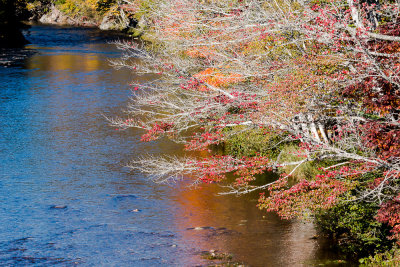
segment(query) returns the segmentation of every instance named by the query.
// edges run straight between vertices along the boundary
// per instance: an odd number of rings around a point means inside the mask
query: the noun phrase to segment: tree
[[[399,61],[400,37],[398,21],[399,5],[395,2],[386,1],[380,5],[374,2],[346,0],[315,1],[209,0],[163,0],[156,3],[149,1],[128,2],[148,25],[147,38],[154,43],[144,49],[135,43],[127,42],[118,45],[127,53],[115,66],[132,68],[139,74],[158,73],[160,78],[146,84],[133,84],[135,96],[129,111],[129,118],[112,120],[113,124],[122,129],[133,127],[146,130],[141,140],[149,141],[166,136],[185,145],[186,150],[207,150],[210,146],[225,143],[234,135],[258,131],[275,136],[276,143],[268,144],[275,150],[285,143],[295,144],[297,149],[289,161],[282,160],[284,151],[278,151],[277,156],[261,155],[242,157],[212,155],[205,158],[143,158],[133,162],[131,167],[143,171],[159,181],[175,180],[189,177],[195,182],[224,182],[225,193],[243,194],[251,191],[269,189],[269,194],[260,196],[260,206],[288,218],[332,207],[344,201],[364,201],[376,203],[380,208],[377,219],[392,226],[395,239],[400,232],[400,220],[388,219],[398,210],[400,159],[400,139],[399,116],[400,98]],[[294,184],[288,181],[295,171],[307,162],[315,162],[324,166],[317,175]],[[283,169],[292,165],[291,170],[282,173],[280,179],[265,185],[254,185],[257,174],[274,169]],[[236,178],[231,184],[224,179],[226,173],[233,173]],[[139,65],[131,58],[141,58]]]
[[[27,42],[23,36],[20,30],[22,28],[22,24],[19,22],[22,17],[24,12],[21,4],[26,2],[22,1],[6,0],[0,0],[0,47],[13,47],[25,45]]]

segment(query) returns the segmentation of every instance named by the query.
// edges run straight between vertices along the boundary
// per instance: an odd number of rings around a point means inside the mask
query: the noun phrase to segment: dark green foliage
[[[384,266],[391,267],[395,267],[400,266],[400,249],[396,246],[390,250],[370,256],[366,258],[363,258],[359,260],[360,264],[360,266],[377,266],[381,267]]]
[[[231,155],[238,156],[254,156],[256,155],[267,156],[271,158],[276,158],[283,147],[288,142],[284,142],[282,135],[275,134],[270,132],[267,133],[264,129],[254,129],[253,131],[239,132],[231,132],[229,138],[226,143],[226,153]]]
[[[366,174],[360,177],[358,186],[354,190],[350,191],[343,197],[348,200],[328,210],[325,210],[316,215],[316,223],[321,230],[334,238],[337,242],[341,250],[351,255],[358,257],[364,257],[389,250],[395,245],[395,241],[387,239],[390,234],[390,228],[386,225],[379,222],[375,218],[380,207],[377,203],[362,201],[347,201],[354,198],[358,190],[362,190],[378,177],[383,174],[379,171]]]
[[[376,221],[375,216],[379,208],[375,203],[361,202],[345,202],[328,210],[322,211],[316,215],[316,223],[322,231],[327,233],[337,241],[340,249],[347,253],[352,254],[357,257],[370,255],[374,253],[381,252],[389,249],[394,245],[393,241],[387,238],[390,234],[388,227]]]

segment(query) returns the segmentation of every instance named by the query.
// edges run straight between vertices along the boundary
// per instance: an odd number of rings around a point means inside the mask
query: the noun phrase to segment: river
[[[276,215],[259,211],[254,197],[216,196],[219,188],[211,185],[190,189],[181,184],[165,185],[155,184],[142,175],[124,167],[131,159],[146,153],[171,153],[179,156],[182,148],[167,140],[145,143],[139,141],[142,132],[135,130],[117,131],[109,125],[105,117],[124,116],[123,111],[131,95],[128,83],[135,78],[135,73],[125,70],[113,70],[109,64],[109,59],[119,57],[120,53],[110,42],[120,36],[89,29],[35,25],[24,33],[31,44],[20,50],[0,50],[0,266],[75,266],[205,266],[214,263],[201,257],[203,251],[216,250],[233,255],[233,260],[252,266],[307,266],[319,264],[329,265],[339,256],[330,250],[322,238],[315,239],[316,231],[311,223],[281,221]]]

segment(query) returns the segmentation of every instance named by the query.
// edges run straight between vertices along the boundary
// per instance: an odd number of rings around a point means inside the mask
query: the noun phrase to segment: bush
[[[359,260],[360,264],[360,266],[373,266],[380,267],[384,266],[393,267],[400,266],[400,248],[396,247],[392,249],[391,250],[376,254],[374,256],[370,256],[367,258],[363,258]]]
[[[319,228],[324,232],[328,234],[337,241],[340,250],[354,256],[361,257],[388,250],[394,245],[393,241],[388,239],[387,237],[390,233],[390,229],[385,225],[376,221],[375,217],[379,207],[375,203],[359,202],[345,202],[328,210],[322,211],[316,215],[316,222]]]
[[[116,0],[98,0],[96,4],[96,10],[99,12],[104,13],[110,10],[111,7],[116,4]]]
[[[82,17],[82,16],[90,18],[97,20],[105,13],[110,10],[111,6],[112,6],[117,2],[114,0],[57,0],[55,3],[59,8],[62,12],[70,16],[78,16]]]
[[[281,137],[272,133],[268,133],[264,130],[260,129],[255,129],[251,131],[241,132],[237,128],[235,131],[231,130],[224,130],[229,133],[229,138],[226,142],[225,151],[227,154],[240,157],[241,156],[254,156],[258,154],[264,156],[268,156],[276,158],[278,155],[280,148],[283,147],[284,143]]]

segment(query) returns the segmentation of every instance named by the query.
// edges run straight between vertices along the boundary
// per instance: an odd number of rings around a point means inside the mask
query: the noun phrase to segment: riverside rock
[[[96,26],[95,22],[88,20],[83,19],[85,18],[76,19],[69,16],[65,14],[61,11],[55,6],[53,5],[50,10],[51,11],[47,13],[40,18],[39,21],[40,22],[44,24],[61,25],[83,26]]]
[[[73,25],[76,24],[76,21],[62,13],[57,7],[53,6],[52,5],[50,12],[42,16],[39,20],[39,22],[46,24],[69,25]]]

